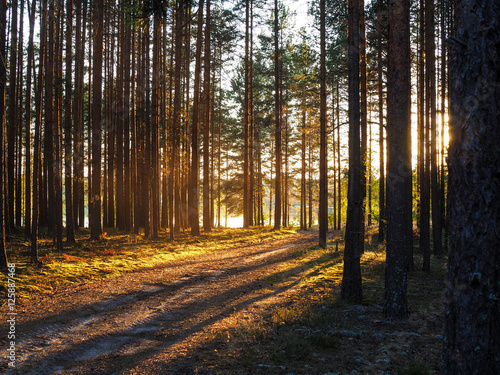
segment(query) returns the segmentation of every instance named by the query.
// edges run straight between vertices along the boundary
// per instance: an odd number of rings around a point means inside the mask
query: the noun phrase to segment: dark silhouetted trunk
[[[90,214],[90,227],[92,239],[100,239],[102,235],[101,210],[101,155],[102,133],[102,68],[103,58],[102,54],[103,48],[104,6],[104,0],[97,0],[93,12],[94,43],[93,64],[92,125],[92,176],[91,189]]]
[[[320,3],[320,87],[320,153],[319,206],[318,214],[319,228],[319,246],[326,249],[326,240],[328,228],[328,174],[327,151],[327,128],[326,113],[327,109],[326,78],[326,23],[325,0],[321,0]]]
[[[274,229],[277,230],[281,228],[282,199],[281,188],[281,168],[282,158],[281,153],[282,149],[281,144],[282,139],[281,132],[281,114],[280,91],[280,67],[279,44],[278,13],[278,1],[274,0],[274,65],[275,81],[274,85],[275,93],[275,106],[274,110],[275,118],[275,171],[275,202]]]
[[[73,0],[67,0],[66,5],[67,18],[66,19],[66,60],[65,83],[65,98],[64,102],[65,116],[64,122],[65,138],[65,191],[66,223],[66,236],[69,243],[75,242],[73,206],[72,174],[72,160],[73,156],[72,143],[73,124],[72,97],[73,93],[72,76],[72,72],[73,54],[72,50],[73,44],[72,40],[73,20]]]
[[[341,298],[355,302],[362,302],[362,284],[360,262],[360,257],[363,252],[360,236],[362,232],[361,224],[362,208],[363,202],[361,182],[363,170],[362,165],[360,145],[360,58],[359,27],[360,23],[359,2],[350,0],[348,6],[348,59],[349,103],[349,167],[348,190],[348,205],[347,210],[343,277],[341,291]]]
[[[500,52],[500,3],[494,0],[479,1],[475,0],[462,0],[456,4],[456,33],[452,38],[453,45],[450,58],[450,85],[449,89],[450,105],[449,194],[450,222],[445,324],[445,334],[443,360],[443,373],[456,375],[485,374],[500,374],[500,255],[499,245],[500,241],[500,130],[500,94],[498,60]]]
[[[197,28],[197,37],[195,59],[193,111],[191,135],[191,142],[192,156],[190,174],[188,205],[188,209],[189,223],[191,227],[191,233],[194,237],[200,235],[199,214],[199,148],[200,112],[200,92],[201,54],[203,47],[203,14],[204,0],[200,0],[199,6]]]
[[[401,319],[407,317],[408,313],[407,300],[407,262],[408,248],[412,243],[412,230],[408,226],[408,215],[411,219],[411,185],[412,181],[411,160],[411,105],[410,90],[411,86],[410,67],[410,59],[409,0],[392,0],[389,4],[388,70],[387,99],[388,118],[387,129],[388,154],[387,209],[387,234],[385,288],[385,301],[384,312],[389,319]]]
[[[211,231],[212,224],[210,209],[210,135],[211,113],[210,80],[211,69],[210,64],[211,55],[210,50],[210,25],[211,19],[210,10],[211,0],[207,0],[206,7],[205,45],[204,58],[204,88],[203,92],[204,96],[204,113],[203,136],[203,227],[206,232]]]
[[[8,265],[8,261],[6,249],[5,216],[5,207],[4,203],[6,198],[5,191],[5,162],[6,130],[6,117],[5,98],[7,75],[6,64],[5,66],[6,58],[6,19],[7,7],[6,0],[0,0],[0,75],[0,196],[1,200],[0,215],[0,269],[6,270]]]
[[[378,91],[378,105],[379,127],[379,150],[380,168],[379,187],[379,231],[378,238],[379,242],[383,242],[385,238],[385,223],[386,219],[385,210],[385,159],[384,136],[384,123],[383,119],[384,117],[383,78],[382,55],[382,25],[381,21],[382,15],[382,6],[381,4],[382,0],[377,0],[377,69]]]

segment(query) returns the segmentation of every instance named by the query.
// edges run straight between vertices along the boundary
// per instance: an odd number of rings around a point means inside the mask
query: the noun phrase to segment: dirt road
[[[236,247],[138,272],[129,273],[116,278],[69,287],[48,296],[38,296],[19,305],[17,319],[16,370],[9,369],[4,363],[1,369],[7,374],[147,374],[170,373],[176,374],[211,373],[197,362],[197,353],[204,350],[214,350],[205,346],[206,340],[219,332],[218,328],[230,321],[248,319],[273,304],[299,281],[291,282],[284,287],[273,287],[268,276],[280,277],[280,265],[293,260],[293,254],[299,249],[317,242],[317,232],[309,232],[250,246]],[[287,274],[293,273],[294,269],[288,269]]]

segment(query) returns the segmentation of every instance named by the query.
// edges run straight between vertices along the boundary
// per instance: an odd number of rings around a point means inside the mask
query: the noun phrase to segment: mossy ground
[[[230,247],[249,245],[297,233],[292,229],[283,229],[276,232],[270,228],[253,227],[249,229],[214,229],[197,237],[190,236],[188,232],[176,234],[175,241],[169,241],[169,232],[161,232],[158,239],[152,240],[140,234],[125,234],[116,230],[108,230],[100,241],[91,241],[88,230],[78,230],[75,244],[64,243],[63,252],[57,253],[54,249],[53,239],[45,238],[39,239],[39,253],[40,265],[36,266],[30,261],[30,242],[21,235],[12,235],[8,244],[9,262],[16,264],[16,287],[17,297],[27,299],[34,293],[50,293],[60,286],[118,276],[123,273],[156,266],[181,259],[211,252]],[[0,273],[0,295],[6,295],[6,276]]]

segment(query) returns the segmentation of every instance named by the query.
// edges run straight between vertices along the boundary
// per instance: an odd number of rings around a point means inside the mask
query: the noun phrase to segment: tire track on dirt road
[[[297,249],[312,245],[317,239],[316,232],[299,234],[288,238],[269,241],[250,247],[237,247],[187,260],[174,267],[159,267],[123,275],[117,278],[71,288],[63,293],[40,297],[37,302],[41,306],[50,306],[56,313],[37,316],[36,311],[30,311],[19,324],[20,338],[16,346],[16,370],[7,370],[6,374],[121,374],[136,368],[142,368],[144,363],[161,362],[167,369],[170,360],[180,355],[188,348],[195,348],[203,339],[203,333],[236,311],[240,311],[272,294],[264,288],[267,275],[277,269],[281,263],[291,259]],[[57,303],[60,298],[74,299],[68,301],[58,308]],[[147,364],[143,372],[136,370],[129,373],[148,373]]]

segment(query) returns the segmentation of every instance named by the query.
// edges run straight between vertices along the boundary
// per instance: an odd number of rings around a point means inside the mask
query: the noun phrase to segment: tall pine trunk
[[[500,272],[500,189],[500,130],[500,76],[498,66],[498,57],[500,53],[500,3],[494,0],[479,1],[475,0],[461,0],[456,7],[456,32],[452,39],[453,44],[450,60],[450,110],[449,189],[450,225],[447,281],[443,373],[456,375],[485,374],[500,374]]]
[[[102,235],[101,210],[101,155],[102,133],[102,67],[103,59],[102,55],[103,49],[104,7],[104,0],[95,0],[93,12],[94,44],[93,63],[92,126],[92,176],[91,191],[90,214],[90,227],[92,239],[100,239]]]
[[[67,0],[66,7],[67,16],[66,33],[66,47],[65,96],[64,102],[65,112],[64,126],[65,134],[65,188],[66,222],[66,231],[67,241],[71,243],[75,242],[74,224],[72,186],[72,159],[73,155],[72,144],[73,120],[72,101],[73,90],[72,79],[72,67],[73,59],[72,44],[73,0]]]
[[[279,40],[278,17],[278,1],[274,0],[274,72],[275,106],[274,110],[275,120],[275,130],[274,128],[275,136],[275,204],[274,229],[277,230],[281,228],[281,205],[282,201],[281,186],[281,166],[282,162],[281,149],[281,114],[280,91],[280,65]]]
[[[200,119],[200,85],[201,63],[201,55],[203,47],[203,14],[204,0],[200,0],[199,6],[197,28],[197,37],[195,59],[195,67],[193,108],[191,138],[191,149],[192,151],[191,166],[189,177],[188,214],[189,222],[192,236],[200,236],[199,213],[199,141]]]
[[[319,228],[319,247],[326,248],[326,242],[328,227],[328,174],[327,151],[327,124],[326,115],[327,109],[326,70],[326,43],[325,0],[321,0],[320,3],[320,86],[320,153],[319,206],[318,214]]]
[[[6,78],[7,72],[5,62],[6,50],[6,19],[7,7],[6,0],[0,0],[0,54],[1,58],[0,63],[0,196],[1,200],[0,215],[0,269],[6,270],[8,265],[8,261],[6,249],[5,216],[5,207],[4,203],[6,198],[5,191],[5,156],[6,134],[6,115],[5,104]]]
[[[412,243],[412,230],[408,226],[408,215],[411,219],[411,185],[412,181],[411,160],[411,105],[410,90],[411,86],[410,67],[410,59],[409,0],[390,0],[389,5],[388,71],[387,98],[388,119],[387,128],[387,140],[389,148],[388,158],[387,205],[387,238],[385,286],[385,301],[384,312],[389,319],[401,319],[407,317],[408,313],[406,292],[407,286],[407,260],[408,248]]]
[[[383,78],[382,55],[382,25],[381,21],[382,13],[382,6],[381,4],[382,0],[377,0],[377,69],[378,91],[378,108],[379,130],[379,154],[380,164],[379,168],[380,172],[379,183],[379,229],[378,238],[379,242],[383,242],[385,238],[385,159],[384,136],[384,117]]]
[[[27,79],[25,110],[25,147],[26,151],[25,158],[25,218],[24,222],[25,226],[25,234],[26,238],[30,237],[31,232],[32,204],[31,175],[32,171],[31,162],[31,116],[32,110],[31,106],[32,94],[32,74],[34,55],[34,28],[35,20],[36,0],[32,0],[29,21],[29,31],[27,71]]]
[[[203,103],[204,113],[203,136],[203,227],[206,232],[211,231],[212,225],[210,206],[210,133],[211,117],[210,76],[211,70],[210,66],[211,62],[210,43],[210,24],[211,20],[210,9],[211,1],[207,0],[206,7],[205,45],[204,58],[204,87],[203,91],[204,97]]]
[[[363,211],[362,207],[363,203],[361,180],[363,171],[362,166],[360,143],[360,58],[359,27],[360,23],[359,4],[358,0],[350,0],[348,6],[348,64],[349,108],[349,167],[348,190],[348,205],[347,210],[343,277],[341,291],[341,298],[355,302],[362,302],[362,286],[360,262],[360,257],[363,252],[360,236],[362,232],[361,226]]]

